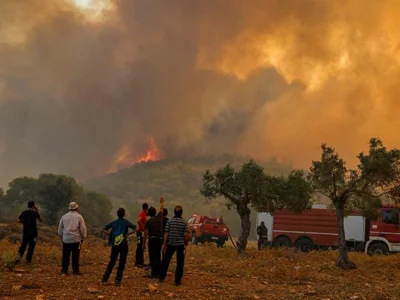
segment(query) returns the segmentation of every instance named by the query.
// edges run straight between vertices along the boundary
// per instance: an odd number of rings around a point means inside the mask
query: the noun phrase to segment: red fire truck
[[[268,229],[268,240],[271,241],[273,246],[280,247],[295,247],[304,252],[316,249],[335,249],[338,245],[338,237],[336,213],[328,209],[326,205],[314,205],[311,209],[300,213],[296,213],[285,210],[276,211],[273,215],[266,213],[258,213],[257,220],[258,226],[263,220]],[[356,212],[344,218],[345,236],[348,248],[353,251],[364,251],[371,255],[387,254],[393,252],[400,252],[400,240],[399,207],[387,206],[380,209],[378,213],[378,219],[374,221],[364,218],[361,214]]]
[[[207,242],[215,242],[218,247],[223,247],[228,239],[229,231],[227,227],[224,223],[222,217],[218,218],[211,218],[206,216],[196,215],[192,215],[188,222],[189,231],[191,235],[191,242],[194,244]]]

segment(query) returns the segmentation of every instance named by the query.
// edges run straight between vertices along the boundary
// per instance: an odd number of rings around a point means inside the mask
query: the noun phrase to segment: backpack
[[[117,222],[117,226],[111,230],[110,238],[111,246],[117,246],[121,244],[124,241],[125,237],[125,225],[121,222]]]

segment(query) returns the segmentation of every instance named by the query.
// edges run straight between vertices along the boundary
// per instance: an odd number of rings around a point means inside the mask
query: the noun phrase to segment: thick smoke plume
[[[208,153],[235,152],[263,159],[273,156],[292,160],[296,166],[305,167],[318,155],[320,142],[332,143],[350,163],[359,150],[364,149],[370,136],[379,136],[390,146],[399,146],[400,106],[397,99],[400,95],[400,34],[399,1],[275,0],[220,0],[180,1],[93,0],[93,9],[84,10],[73,4],[74,0],[1,0],[0,5],[0,183],[4,184],[15,176],[32,175],[45,171],[70,174],[82,179],[101,174],[115,166],[116,156],[122,149],[133,157],[146,154],[148,134],[153,137],[165,157]],[[96,11],[96,2],[109,5],[101,14]]]

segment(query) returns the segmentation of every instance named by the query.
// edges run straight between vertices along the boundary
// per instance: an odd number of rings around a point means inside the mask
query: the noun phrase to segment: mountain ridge
[[[227,211],[224,199],[220,198],[210,201],[206,201],[199,192],[202,182],[202,176],[207,169],[215,170],[228,164],[235,168],[240,168],[243,164],[251,159],[250,157],[231,154],[225,154],[216,156],[199,156],[187,158],[168,159],[157,161],[142,162],[117,172],[100,177],[94,178],[83,183],[84,187],[104,194],[110,197],[115,208],[121,206],[125,208],[131,217],[136,215],[140,210],[141,203],[146,202],[158,208],[158,197],[163,196],[171,216],[173,207],[178,204],[183,206],[185,218],[195,213],[214,217],[222,215],[234,234],[239,233],[240,223],[236,211]],[[280,163],[273,158],[267,161],[256,161],[264,167],[266,172],[275,175],[287,175],[293,168],[289,163]],[[252,218],[254,223],[257,214],[253,213]]]

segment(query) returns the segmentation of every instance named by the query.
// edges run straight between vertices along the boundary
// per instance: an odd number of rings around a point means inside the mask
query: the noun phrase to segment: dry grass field
[[[400,299],[400,255],[393,255],[385,257],[371,257],[358,253],[351,254],[351,258],[359,268],[353,271],[340,271],[335,266],[336,252],[317,252],[306,254],[296,253],[291,250],[273,250],[257,251],[253,243],[245,255],[238,256],[232,247],[219,249],[214,245],[189,246],[187,250],[183,285],[179,287],[173,286],[173,274],[175,265],[171,265],[170,274],[161,286],[157,281],[145,278],[145,270],[133,268],[135,244],[131,242],[127,267],[124,276],[123,284],[119,287],[112,285],[115,272],[110,279],[110,284],[104,286],[99,283],[109,257],[109,249],[103,240],[92,237],[84,243],[81,258],[81,276],[60,276],[61,243],[57,240],[38,243],[32,265],[26,266],[23,262],[13,270],[3,267],[18,249],[18,243],[12,243],[6,237],[0,243],[1,268],[0,273],[0,299],[143,299],[147,298],[162,299],[332,299]]]

